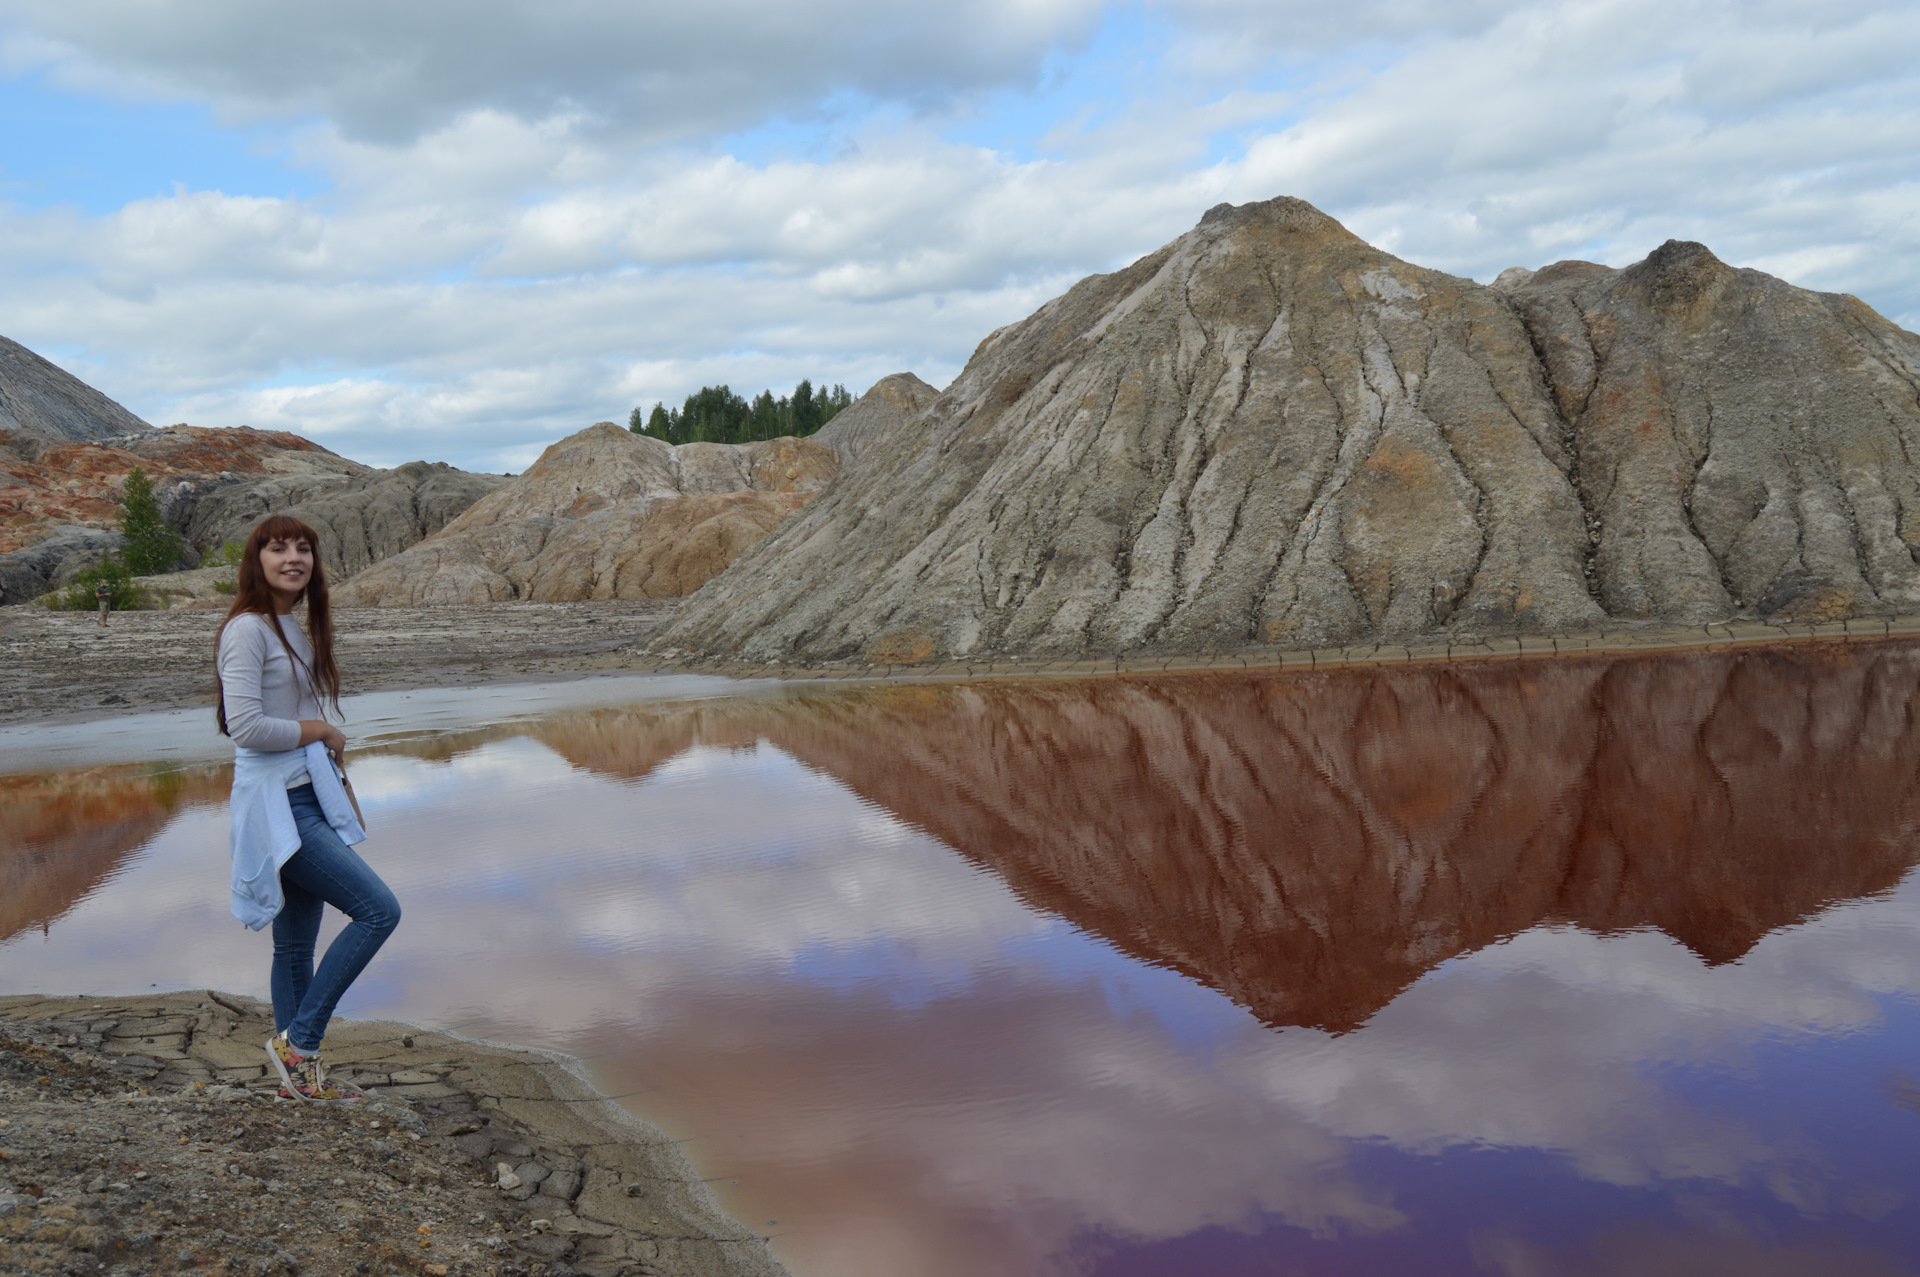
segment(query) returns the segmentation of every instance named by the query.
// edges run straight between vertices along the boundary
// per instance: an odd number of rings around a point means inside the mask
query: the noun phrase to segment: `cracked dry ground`
[[[276,1099],[260,1045],[271,1027],[261,1004],[233,996],[192,993],[123,1000],[10,998],[0,1006],[0,1273],[129,1276],[148,1273],[509,1275],[778,1273],[761,1242],[713,1209],[670,1159],[578,1120],[557,1139],[552,1124],[519,1120],[496,1091],[531,1093],[580,1115],[607,1101],[576,1095],[563,1099],[537,1083],[559,1066],[544,1058],[387,1024],[337,1022],[327,1046],[337,1073],[374,1085],[376,1098],[365,1104],[320,1104]]]

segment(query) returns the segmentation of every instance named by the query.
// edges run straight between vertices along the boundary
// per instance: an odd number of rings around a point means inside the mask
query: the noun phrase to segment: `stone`
[[[688,444],[675,447],[610,423],[599,423],[553,444],[524,474],[481,500],[437,534],[355,578],[335,596],[339,606],[410,606],[519,600],[544,601],[675,598],[691,593],[807,502],[837,475],[840,463],[833,451],[810,440],[788,438],[742,445]]]
[[[496,1185],[503,1190],[511,1190],[519,1188],[521,1184],[520,1178],[515,1174],[511,1165],[505,1162],[501,1162],[496,1165]]]
[[[573,1249],[573,1243],[570,1238],[549,1233],[540,1233],[520,1241],[521,1248],[541,1258],[548,1260],[559,1260]]]
[[[553,1197],[564,1201],[572,1199],[580,1184],[580,1176],[577,1172],[563,1169],[554,1171],[540,1182],[539,1192],[544,1196]]]
[[[654,650],[755,663],[925,665],[947,660],[1201,654],[1261,647],[1344,649],[1600,630],[1617,621],[1689,625],[1750,615],[1821,621],[1915,610],[1920,598],[1920,472],[1903,441],[1920,429],[1920,341],[1849,297],[1815,293],[1720,263],[1700,245],[1670,244],[1624,271],[1575,262],[1505,275],[1494,288],[1406,263],[1366,244],[1307,203],[1285,198],[1211,210],[1194,230],[1119,272],[1092,277],[984,341],[955,382],[905,428],[881,434],[832,487],[691,597],[653,641]]]
[[[30,545],[0,556],[0,604],[26,601],[70,580],[79,572],[98,565],[108,553],[118,548],[121,539],[117,532],[80,525],[59,524],[47,529],[43,537]]]
[[[455,1148],[470,1159],[478,1160],[487,1156],[492,1150],[492,1137],[486,1130],[462,1135],[452,1141]]]

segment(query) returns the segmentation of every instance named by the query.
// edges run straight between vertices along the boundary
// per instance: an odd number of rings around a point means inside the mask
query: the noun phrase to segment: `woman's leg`
[[[289,793],[302,841],[301,849],[281,868],[282,884],[290,882],[349,915],[350,923],[331,943],[286,1030],[293,1048],[307,1054],[318,1050],[336,1004],[398,924],[401,914],[399,903],[378,876],[328,826],[310,787],[304,786]]]
[[[276,1031],[285,1031],[295,1016],[312,982],[315,946],[322,918],[323,900],[292,881],[283,873],[281,878],[284,906],[271,925],[274,948],[270,985]]]

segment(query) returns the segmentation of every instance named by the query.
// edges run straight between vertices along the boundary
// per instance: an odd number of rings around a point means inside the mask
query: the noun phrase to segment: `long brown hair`
[[[260,522],[250,533],[238,569],[234,601],[219,633],[241,613],[253,612],[266,619],[272,632],[279,638],[297,672],[304,669],[317,697],[326,696],[335,712],[339,712],[340,680],[333,652],[333,632],[328,591],[316,532],[303,521],[286,515],[273,515]],[[310,669],[294,650],[278,623],[275,601],[260,563],[261,550],[274,541],[306,540],[313,552],[313,570],[301,596],[307,605],[307,632],[314,658]],[[223,689],[219,683],[217,665],[218,638],[216,634],[216,715],[220,733],[228,734]]]

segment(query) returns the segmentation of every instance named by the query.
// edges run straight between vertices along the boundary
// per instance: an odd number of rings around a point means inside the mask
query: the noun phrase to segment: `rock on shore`
[[[1505,276],[1497,289],[1412,265],[1368,245],[1309,205],[1287,198],[1211,210],[1196,229],[1120,272],[1093,277],[983,342],[961,375],[910,429],[879,439],[838,484],[689,600],[659,650],[757,660],[915,662],[954,656],[1195,652],[1404,638],[1566,632],[1622,619],[1672,625],[1743,616],[1829,618],[1910,611],[1920,584],[1920,475],[1908,444],[1920,436],[1920,341],[1850,297],[1814,293],[1720,263],[1703,246],[1671,243],[1625,271],[1576,262]]]
[[[780,1277],[764,1239],[722,1214],[677,1146],[594,1091],[577,1065],[559,1056],[464,1040],[388,1022],[334,1021],[325,1047],[334,1073],[372,1091],[364,1105],[277,1101],[262,1046],[272,1029],[271,1008],[253,999],[194,991],[124,998],[0,997],[0,1272],[62,1274],[184,1271],[463,1274],[672,1272],[694,1277]]]
[[[834,451],[810,439],[786,438],[740,445],[697,443],[673,446],[604,421],[559,441],[522,475],[477,502],[440,533],[356,576],[335,598],[341,606],[400,606],[516,600],[551,601],[670,598],[691,593],[824,488],[841,468]]]

